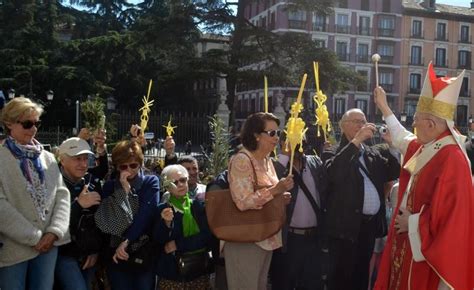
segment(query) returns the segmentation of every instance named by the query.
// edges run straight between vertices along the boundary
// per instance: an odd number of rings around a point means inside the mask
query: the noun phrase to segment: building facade
[[[466,126],[471,110],[470,88],[473,75],[471,71],[472,29],[474,14],[471,9],[439,4],[432,0],[423,1],[411,0],[396,1],[386,0],[337,0],[330,15],[320,15],[305,11],[289,11],[287,1],[272,0],[268,1],[251,2],[245,10],[245,17],[255,25],[268,29],[276,33],[289,33],[293,32],[306,33],[320,46],[332,50],[337,56],[340,62],[357,73],[366,77],[367,83],[349,90],[331,95],[327,103],[333,121],[337,121],[347,109],[358,107],[366,113],[368,120],[377,122],[381,120],[380,112],[375,109],[372,97],[372,92],[375,86],[375,69],[370,57],[377,52],[381,57],[379,64],[379,83],[387,93],[391,108],[398,115],[406,115],[408,123],[413,116],[426,69],[430,59],[435,65],[437,74],[453,76],[465,69],[467,70],[456,117],[458,125],[462,127]],[[263,101],[263,81],[262,88],[251,90],[237,90],[239,116],[244,118],[247,114],[261,109]],[[270,87],[269,92],[270,100],[276,95],[282,96],[284,105],[288,103],[287,99],[295,97],[298,83],[294,88]],[[314,106],[310,98],[314,92],[306,91],[307,105]]]

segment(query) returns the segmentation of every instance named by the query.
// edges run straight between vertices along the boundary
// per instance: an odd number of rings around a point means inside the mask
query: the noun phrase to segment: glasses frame
[[[180,184],[178,183],[181,183],[187,185],[188,181],[189,181],[189,177],[182,177],[176,180],[174,180],[171,182],[177,186]]]
[[[37,129],[38,128],[41,126],[41,120],[35,121],[35,122],[30,120],[26,120],[24,121],[18,121],[15,123],[21,124],[22,128],[26,130],[31,129],[34,125]]]
[[[118,169],[122,171],[127,170],[129,168],[133,170],[135,170],[140,167],[140,164],[137,162],[133,162],[135,163],[127,163],[118,165]]]
[[[278,138],[279,136],[280,138],[282,131],[283,130],[278,129],[274,130],[262,131],[262,133],[264,133],[271,137],[275,137],[275,134]]]

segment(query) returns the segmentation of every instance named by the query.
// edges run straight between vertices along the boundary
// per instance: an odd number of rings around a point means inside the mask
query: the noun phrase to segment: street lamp
[[[13,99],[15,96],[15,91],[12,87],[8,92],[8,97],[9,99]]]
[[[109,111],[114,111],[116,109],[117,101],[114,97],[111,96],[107,98],[107,104],[106,104],[108,112]]]
[[[51,90],[49,90],[46,95],[48,101],[52,101],[54,97],[54,92]]]
[[[407,114],[404,112],[403,111],[400,115],[400,119],[402,123],[405,123],[407,119]]]

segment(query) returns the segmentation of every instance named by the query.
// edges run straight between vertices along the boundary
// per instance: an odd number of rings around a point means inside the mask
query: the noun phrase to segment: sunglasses
[[[176,180],[172,182],[177,186],[180,184],[178,183],[187,184],[188,180],[188,177],[182,177]]]
[[[128,164],[122,164],[118,166],[119,169],[123,171],[123,170],[127,170],[129,168],[133,170],[138,168],[141,165],[138,163],[132,163]]]
[[[41,126],[41,121],[39,120],[35,122],[34,122],[30,120],[25,120],[27,121],[17,121],[17,123],[21,124],[24,130],[25,129],[29,129],[33,127],[34,125],[37,129],[38,128]]]
[[[267,131],[262,131],[262,133],[264,133],[270,136],[270,137],[274,137],[276,135],[278,137],[280,137],[282,132],[281,130],[271,130]]]

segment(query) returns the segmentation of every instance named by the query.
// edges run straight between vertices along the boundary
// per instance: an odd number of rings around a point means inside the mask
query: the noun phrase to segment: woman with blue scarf
[[[164,194],[163,200],[170,200],[158,206],[158,214],[153,233],[155,240],[159,243],[162,253],[158,261],[157,274],[159,278],[159,290],[176,289],[187,289],[200,290],[209,289],[209,276],[210,262],[208,254],[212,237],[208,226],[203,202],[189,199],[188,172],[182,165],[169,165],[163,169],[162,176],[164,187],[169,191]]]
[[[0,148],[0,242],[4,243],[0,250],[0,289],[18,290],[27,289],[51,290],[53,286],[54,273],[57,255],[57,246],[67,243],[69,239],[68,231],[70,210],[70,203],[69,192],[65,186],[56,161],[52,154],[44,150],[41,144],[34,138],[40,125],[40,117],[43,111],[41,106],[24,97],[19,97],[10,101],[2,110],[1,120],[8,137]]]

